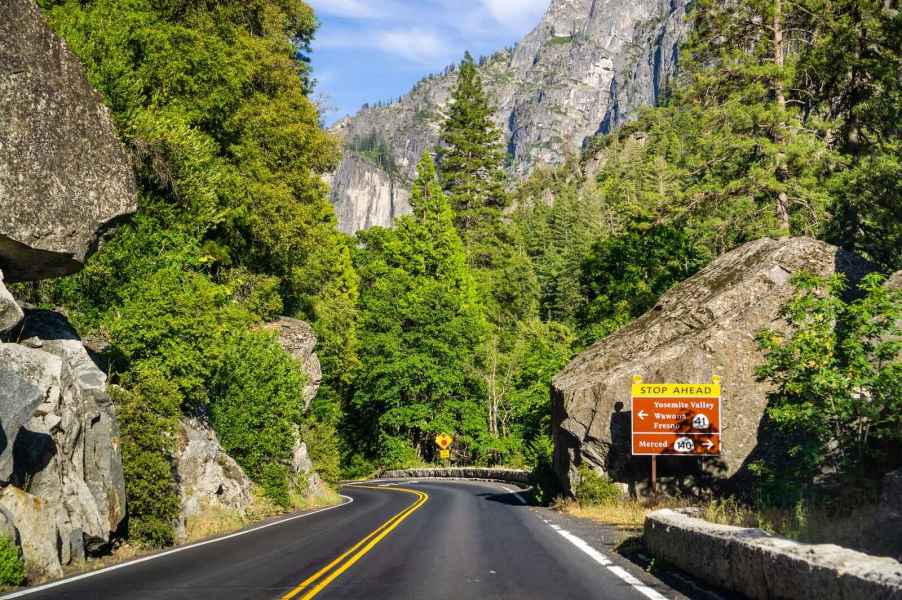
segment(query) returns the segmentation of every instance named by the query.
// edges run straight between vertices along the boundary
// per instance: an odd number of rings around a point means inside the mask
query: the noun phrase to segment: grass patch
[[[801,542],[815,544],[830,543],[867,552],[873,541],[870,534],[878,506],[871,502],[862,502],[850,507],[841,508],[827,505],[815,505],[802,501],[791,507],[756,508],[741,503],[732,498],[711,500],[702,505],[703,518],[711,522],[728,525],[759,528],[770,533]]]

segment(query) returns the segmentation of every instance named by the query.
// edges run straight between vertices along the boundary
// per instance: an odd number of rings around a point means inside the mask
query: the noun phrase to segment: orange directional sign
[[[709,384],[646,384],[638,377],[634,378],[631,393],[632,455],[714,456],[721,453],[721,399],[720,378],[715,376]]]
[[[435,439],[436,444],[442,451],[447,450],[453,442],[453,438],[448,434],[442,433],[437,435]]]

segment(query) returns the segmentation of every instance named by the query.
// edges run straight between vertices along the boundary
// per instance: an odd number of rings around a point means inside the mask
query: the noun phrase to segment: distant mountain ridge
[[[634,116],[641,106],[657,103],[674,70],[679,46],[688,30],[685,20],[686,0],[553,0],[539,25],[512,49],[501,51],[480,62],[480,73],[490,98],[496,103],[495,118],[509,146],[511,175],[524,179],[537,164],[560,164],[568,153],[578,152],[586,138],[613,128]],[[331,179],[333,201],[342,231],[350,233],[373,226],[390,226],[396,216],[409,212],[409,185],[422,152],[437,144],[440,125],[458,75],[452,67],[443,74],[426,77],[397,102],[386,106],[365,107],[356,116],[339,121],[332,129],[342,137],[346,148],[343,160]]]

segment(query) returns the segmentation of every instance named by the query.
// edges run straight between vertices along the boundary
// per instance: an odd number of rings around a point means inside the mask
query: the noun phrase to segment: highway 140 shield
[[[644,383],[640,377],[635,377],[631,389],[632,455],[717,456],[721,451],[721,394],[720,377],[714,376],[711,383],[698,384]]]

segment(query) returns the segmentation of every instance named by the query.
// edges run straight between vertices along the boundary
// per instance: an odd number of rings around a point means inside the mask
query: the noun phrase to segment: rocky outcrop
[[[0,334],[7,332],[18,324],[24,317],[24,313],[12,295],[3,284],[3,272],[0,270]]]
[[[216,434],[208,424],[198,419],[183,418],[181,422],[182,434],[176,465],[181,507],[177,536],[182,542],[187,540],[190,520],[201,517],[210,511],[223,511],[244,518],[253,500],[252,483],[243,470],[222,448]]]
[[[902,598],[902,564],[889,558],[880,558],[828,544],[814,545],[800,543],[770,535],[761,530],[714,524],[693,516],[691,511],[658,510],[646,516],[643,538],[646,546],[656,559],[670,563],[695,577],[720,588],[737,592],[748,598],[766,600],[774,598],[838,600],[855,599],[885,599]]]
[[[379,477],[388,479],[407,478],[447,478],[501,481],[520,484],[528,484],[531,472],[519,469],[472,467],[437,467],[435,468],[424,468],[383,471]]]
[[[324,495],[328,490],[327,486],[315,469],[313,462],[309,455],[306,443],[300,439],[298,434],[292,454],[292,468],[293,474],[297,483],[301,487],[308,497],[315,497]]]
[[[679,46],[687,31],[684,0],[552,0],[542,22],[511,50],[502,51],[482,61],[479,69],[490,98],[496,103],[495,120],[505,137],[511,157],[511,174],[524,178],[536,164],[560,164],[569,153],[578,152],[588,137],[608,131],[635,115],[640,106],[657,103],[673,71]],[[438,143],[438,133],[458,74],[451,68],[444,74],[430,77],[417,84],[410,93],[391,105],[364,108],[355,116],[336,125],[334,130],[343,137],[348,150],[333,180],[333,197],[342,230],[352,232],[375,225],[390,226],[394,217],[407,211],[406,194],[421,154]]]
[[[0,364],[6,367],[6,377],[25,381],[10,395],[21,403],[28,400],[31,409],[18,431],[13,443],[0,454],[0,464],[12,466],[1,504],[10,514],[21,536],[24,551],[28,538],[33,548],[24,554],[31,573],[43,576],[58,576],[60,566],[104,550],[125,518],[125,491],[119,446],[119,435],[112,402],[106,391],[106,376],[96,366],[73,329],[62,315],[48,311],[29,311],[21,325],[13,333],[12,339],[22,340],[20,344],[0,344]],[[46,534],[51,541],[35,539]],[[51,548],[52,554],[37,554]]]
[[[109,112],[89,84],[79,61],[47,26],[33,0],[4,0],[0,5],[0,216],[0,266],[9,281],[33,280],[67,274],[79,270],[97,242],[98,233],[116,219],[137,209],[134,181],[126,153],[116,137]]]
[[[266,328],[277,333],[279,342],[284,349],[297,360],[306,377],[306,383],[302,393],[302,397],[305,412],[308,409],[320,386],[322,379],[322,374],[320,362],[315,350],[317,339],[312,327],[306,322],[281,316],[279,319],[266,325]]]
[[[714,374],[722,376],[723,454],[719,459],[687,460],[680,457],[661,457],[658,461],[659,476],[675,485],[715,484],[745,474],[745,466],[765,434],[763,421],[769,387],[755,378],[755,368],[764,360],[754,339],[759,329],[784,327],[777,314],[793,293],[790,276],[802,270],[825,276],[840,270],[854,283],[869,269],[865,261],[827,244],[808,238],[763,239],[747,244],[720,257],[702,271],[668,291],[650,312],[576,356],[552,383],[552,416],[555,447],[554,467],[565,490],[572,490],[581,463],[610,474],[616,480],[640,487],[648,476],[648,461],[630,457],[630,381],[639,374],[645,382],[708,382]]]
[[[387,226],[394,222],[396,217],[411,213],[409,183],[397,173],[389,173],[378,166],[348,151],[336,172],[327,179],[333,190],[342,190],[334,195],[334,206],[340,229],[346,233],[351,234],[358,230],[378,226]]]

